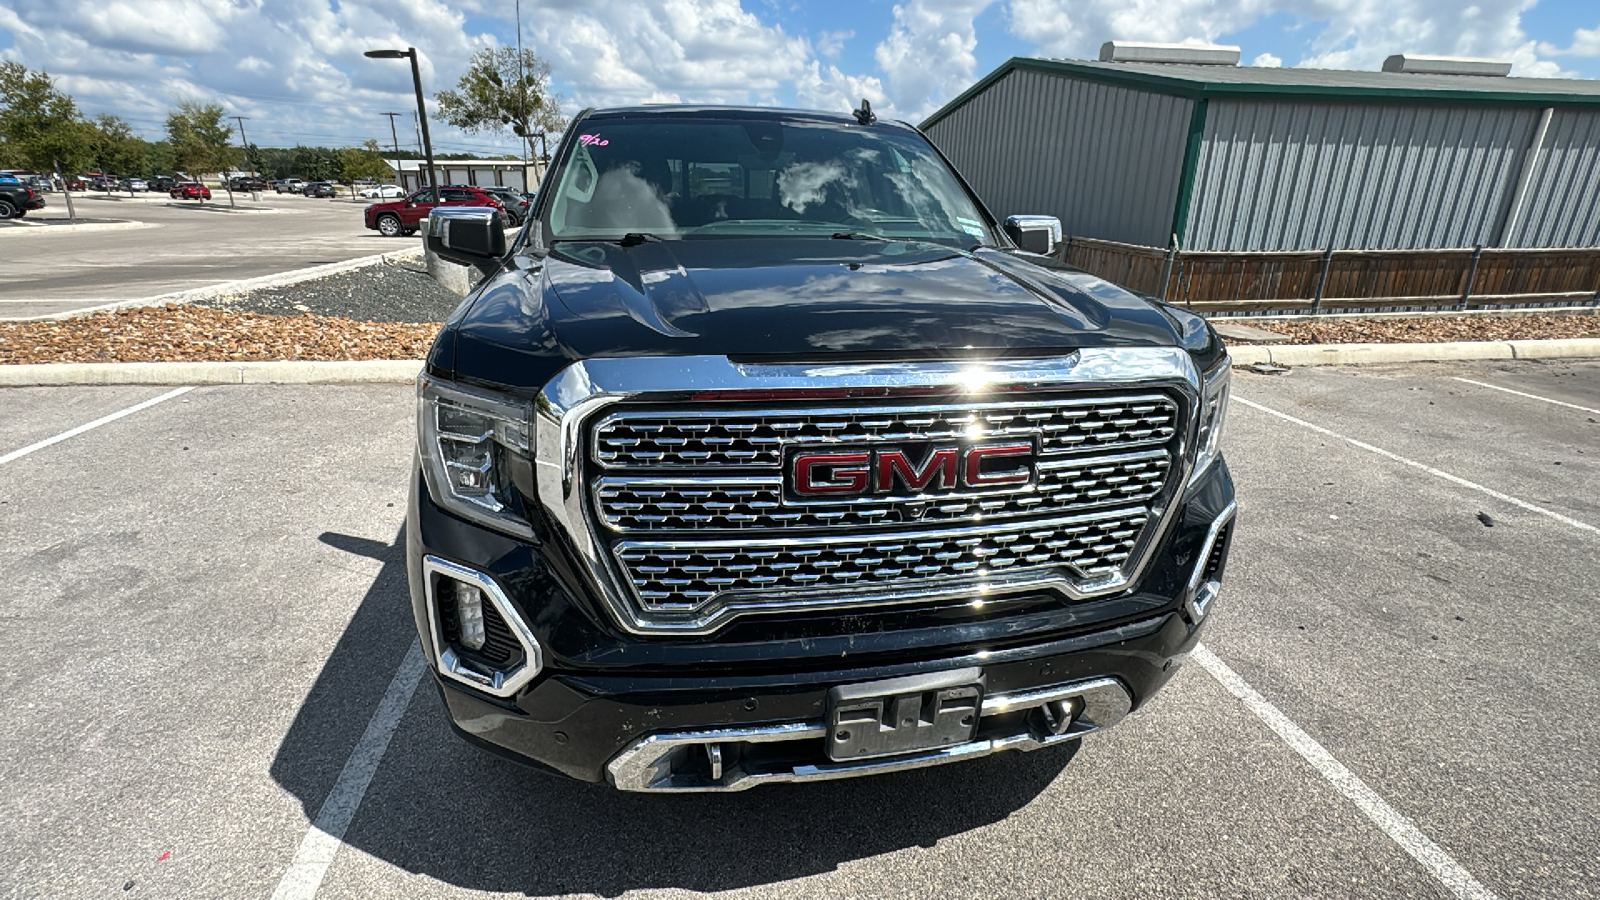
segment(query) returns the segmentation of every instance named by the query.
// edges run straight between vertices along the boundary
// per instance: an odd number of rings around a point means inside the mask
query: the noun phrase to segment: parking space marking
[[[1542,515],[1577,529],[1600,535],[1600,528],[1523,500],[1519,499],[1425,464],[1344,435],[1234,395],[1233,400],[1246,406],[1301,426],[1320,434],[1344,441],[1354,446],[1380,455],[1392,460],[1529,511]]]
[[[1454,896],[1474,900],[1498,900],[1497,896],[1473,877],[1464,867],[1339,761],[1324,747],[1254,689],[1239,675],[1202,644],[1197,646],[1192,656],[1209,674],[1303,758],[1399,846],[1414,858]]]
[[[0,466],[37,451],[61,442],[193,390],[193,386],[184,386],[82,425],[57,435],[0,456]]]
[[[420,643],[414,638],[362,736],[353,750],[334,785],[303,838],[289,867],[275,889],[271,900],[311,900],[316,894],[342,843],[342,839],[356,812],[425,670]]]
[[[1515,395],[1581,411],[1591,413],[1600,414],[1600,410],[1548,398],[1492,384],[1465,378],[1453,376],[1454,380]]]

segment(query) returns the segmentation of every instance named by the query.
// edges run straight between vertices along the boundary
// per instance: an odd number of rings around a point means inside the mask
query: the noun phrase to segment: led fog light
[[[481,650],[485,643],[486,635],[483,606],[483,593],[475,587],[456,581],[453,584],[455,592],[455,603],[459,635],[459,643],[465,648],[473,650]]]

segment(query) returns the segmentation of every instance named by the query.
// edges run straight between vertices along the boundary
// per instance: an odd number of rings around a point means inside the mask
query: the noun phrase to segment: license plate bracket
[[[973,668],[834,687],[829,691],[827,750],[830,760],[843,762],[944,748],[972,741],[978,727],[984,687],[982,669]]]

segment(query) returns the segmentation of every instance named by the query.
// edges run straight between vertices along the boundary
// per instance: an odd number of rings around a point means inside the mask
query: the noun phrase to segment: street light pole
[[[425,101],[421,83],[417,51],[413,46],[403,51],[390,49],[365,51],[367,58],[384,59],[409,58],[411,65],[425,160],[427,167],[428,184],[435,206],[440,200],[426,115]]]

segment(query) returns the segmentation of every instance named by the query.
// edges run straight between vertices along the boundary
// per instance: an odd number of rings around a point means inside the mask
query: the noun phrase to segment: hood
[[[1085,346],[1180,344],[1173,322],[1150,304],[1100,279],[1072,270],[1052,270],[1003,251],[983,248],[970,252],[931,243],[860,240],[743,238],[739,239],[652,241],[626,247],[614,242],[559,242],[543,261],[518,257],[526,266],[499,277],[456,323],[459,368],[478,369],[477,359],[495,371],[470,376],[504,384],[540,385],[553,370],[527,359],[559,357],[559,362],[605,356],[664,355],[722,355],[751,360],[885,359],[1052,355]],[[511,378],[516,356],[534,369]]]

